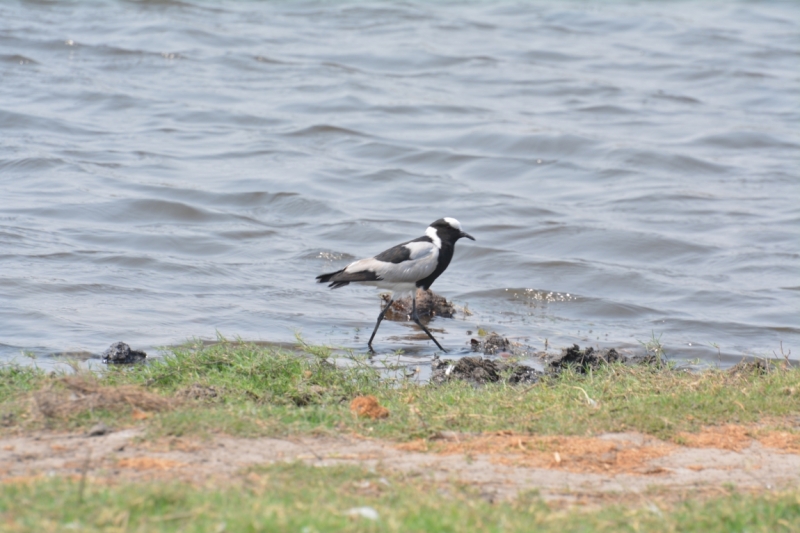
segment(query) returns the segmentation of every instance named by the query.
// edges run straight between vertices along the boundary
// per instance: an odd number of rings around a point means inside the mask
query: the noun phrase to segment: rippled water
[[[455,216],[478,241],[460,241],[451,267],[432,287],[473,313],[431,322],[431,329],[446,346],[461,352],[480,326],[541,348],[587,343],[635,348],[655,336],[673,358],[728,362],[785,349],[800,354],[800,3],[353,3],[195,2],[191,1],[59,2],[0,3],[0,361],[31,351],[42,360],[61,352],[99,352],[118,339],[144,349],[221,335],[287,343],[299,331],[308,342],[363,349],[380,307],[374,289],[350,287],[332,292],[314,282],[314,276],[422,234],[427,224],[442,216]],[[429,356],[436,348],[407,323],[383,322],[375,348]]]

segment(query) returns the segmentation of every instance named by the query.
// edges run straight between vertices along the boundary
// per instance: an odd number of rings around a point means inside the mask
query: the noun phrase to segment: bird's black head
[[[454,243],[460,238],[465,237],[475,241],[474,237],[463,231],[458,220],[450,217],[446,217],[437,220],[430,225],[436,232],[439,238],[444,242]]]

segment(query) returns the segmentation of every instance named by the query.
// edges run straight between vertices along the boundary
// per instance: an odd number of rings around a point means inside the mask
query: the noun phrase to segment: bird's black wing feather
[[[411,250],[407,247],[405,245],[412,242],[433,242],[428,236],[423,236],[395,246],[375,256],[374,259],[385,262],[397,264],[401,263],[410,259],[411,254]]]
[[[405,247],[404,243],[393,247],[375,256],[374,259],[384,262],[396,264],[409,260],[411,252],[409,248]]]
[[[338,271],[317,276],[316,278],[319,283],[326,283],[330,282],[329,287],[334,288],[339,288],[347,285],[351,282],[368,281],[375,281],[380,279],[373,271],[367,270],[356,272],[345,272],[345,268]]]

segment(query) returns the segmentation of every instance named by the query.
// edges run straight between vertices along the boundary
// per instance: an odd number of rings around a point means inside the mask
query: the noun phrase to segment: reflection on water
[[[800,6],[792,3],[666,4],[486,4],[208,3],[164,1],[66,4],[29,2],[0,5],[0,356],[24,360],[23,349],[42,358],[65,352],[99,353],[118,340],[146,349],[222,334],[252,340],[291,342],[298,331],[306,341],[362,350],[378,312],[379,296],[365,287],[330,291],[314,283],[314,276],[421,234],[427,224],[442,216],[455,216],[478,241],[458,248],[452,266],[432,287],[471,312],[430,323],[437,337],[458,355],[478,329],[497,331],[538,350],[580,343],[635,349],[656,336],[672,357],[726,362],[798,347],[800,209],[798,205]],[[411,323],[383,324],[374,346],[388,354],[402,348],[410,358],[432,356],[433,347]]]

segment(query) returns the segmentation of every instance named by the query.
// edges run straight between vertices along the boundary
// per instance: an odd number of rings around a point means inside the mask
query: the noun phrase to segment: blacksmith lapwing
[[[336,289],[351,283],[360,283],[386,289],[392,292],[390,299],[379,315],[374,329],[368,343],[369,348],[373,351],[372,342],[380,324],[393,302],[396,293],[412,293],[412,318],[441,350],[446,351],[420,321],[416,309],[416,288],[427,290],[432,284],[447,268],[453,256],[455,243],[463,237],[475,240],[472,236],[463,231],[459,222],[450,216],[434,221],[426,230],[424,236],[395,246],[371,258],[358,260],[338,271],[321,275],[316,277],[319,283],[330,283],[329,287]]]

